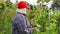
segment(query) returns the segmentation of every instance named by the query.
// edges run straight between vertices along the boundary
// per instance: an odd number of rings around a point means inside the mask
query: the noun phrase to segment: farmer
[[[32,34],[32,30],[37,29],[35,27],[31,27],[29,22],[26,17],[27,9],[28,8],[29,8],[28,4],[24,1],[20,1],[17,5],[18,9],[17,10],[16,16],[15,14],[12,25],[12,34]]]

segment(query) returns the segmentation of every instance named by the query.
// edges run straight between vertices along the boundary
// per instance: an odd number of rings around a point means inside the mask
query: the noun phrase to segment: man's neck
[[[21,14],[25,16],[26,16],[26,14],[18,12],[16,13]]]

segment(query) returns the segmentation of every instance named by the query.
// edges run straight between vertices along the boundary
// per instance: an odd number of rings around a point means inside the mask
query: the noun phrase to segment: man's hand
[[[37,29],[37,27],[32,27],[32,31],[33,30]]]
[[[37,26],[33,26],[32,29],[33,30],[38,29],[36,28],[41,28],[42,26],[37,24]]]

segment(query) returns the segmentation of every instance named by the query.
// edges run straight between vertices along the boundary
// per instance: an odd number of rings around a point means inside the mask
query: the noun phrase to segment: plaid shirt
[[[29,21],[27,20],[25,15],[20,13],[17,13],[14,17],[12,25],[12,34],[31,34],[32,33],[32,29],[31,29]]]

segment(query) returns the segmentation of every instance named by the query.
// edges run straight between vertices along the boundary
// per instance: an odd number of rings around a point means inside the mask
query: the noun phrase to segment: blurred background
[[[23,0],[21,1],[25,1],[30,5],[31,9],[29,11],[28,9],[27,15],[26,15],[28,19],[31,23],[31,26],[35,26],[40,25],[42,27],[40,27],[35,30],[33,30],[32,34],[60,34],[60,0]],[[0,0],[0,34],[12,34],[12,22],[13,18],[16,13],[17,5],[18,2],[22,0]]]

